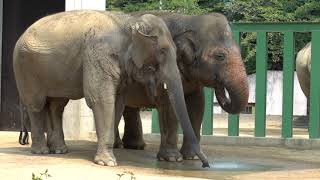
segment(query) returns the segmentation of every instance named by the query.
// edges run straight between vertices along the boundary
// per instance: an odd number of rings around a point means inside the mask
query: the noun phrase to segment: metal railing
[[[320,23],[309,23],[305,22],[301,23],[294,22],[290,23],[232,23],[233,39],[240,45],[240,32],[252,32],[257,33],[256,56],[256,105],[255,118],[254,137],[266,137],[266,105],[267,61],[267,32],[279,32],[284,34],[283,65],[283,82],[282,127],[282,138],[292,138],[293,134],[292,132],[293,128],[292,124],[293,116],[293,94],[294,80],[295,58],[295,32],[311,32],[311,56],[312,60],[311,67],[310,94],[309,135],[310,139],[320,138]],[[205,88],[205,110],[202,127],[202,135],[213,135],[213,90],[209,88]],[[228,115],[228,136],[239,136],[239,115]],[[158,117],[156,110],[153,110],[152,123],[152,133],[159,133]]]

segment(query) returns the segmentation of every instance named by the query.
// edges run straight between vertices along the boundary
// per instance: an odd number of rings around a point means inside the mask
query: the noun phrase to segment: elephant
[[[296,57],[296,70],[299,83],[302,90],[307,99],[307,116],[298,117],[298,118],[293,121],[294,125],[298,127],[307,127],[309,119],[308,117],[309,111],[310,85],[311,57],[311,44],[309,41],[309,43],[305,45],[305,47],[301,49],[298,53]]]
[[[148,14],[139,17],[135,17],[119,12],[83,10],[58,13],[44,17],[32,24],[20,37],[15,46],[13,54],[13,68],[20,99],[27,110],[31,125],[31,137],[32,141],[31,152],[36,154],[59,153],[66,153],[67,149],[62,129],[62,114],[65,106],[70,99],[76,100],[84,97],[88,106],[93,110],[97,136],[97,151],[94,158],[94,162],[100,165],[111,166],[117,166],[117,161],[113,154],[114,134],[115,124],[122,115],[130,84],[140,84],[152,99],[157,99],[159,86],[169,98],[170,104],[182,127],[185,136],[192,142],[193,148],[203,162],[203,167],[208,167],[209,163],[205,155],[201,150],[189,119],[183,94],[182,84],[176,60],[176,48],[168,28],[161,18]],[[45,129],[48,133],[45,138]]]
[[[247,76],[243,61],[242,60],[240,50],[232,38],[232,33],[227,18],[223,15],[218,13],[214,13],[203,15],[192,16],[163,11],[134,12],[133,15],[138,17],[146,13],[152,14],[162,18],[168,26],[177,48],[177,61],[183,84],[184,94],[190,119],[198,140],[200,141],[200,131],[204,109],[204,96],[203,87],[206,86],[214,88],[218,102],[223,109],[229,113],[234,114],[240,113],[247,105],[249,94]],[[157,157],[160,160],[173,161],[181,161],[184,159],[194,159],[196,155],[192,149],[191,143],[185,137],[180,152],[177,147],[177,130],[178,126],[177,121],[170,106],[166,106],[168,100],[164,98],[158,108],[161,139],[161,143]],[[142,87],[134,89],[132,88],[128,99],[134,98],[135,104],[128,101],[124,112],[125,128],[123,137],[121,142],[117,127],[116,134],[115,147],[122,147],[136,149],[143,149],[145,145],[143,138],[141,123],[139,112],[139,108],[143,107],[152,107],[152,101],[146,102],[143,93]],[[225,95],[225,89],[228,91],[230,98]],[[134,129],[139,129],[139,131],[131,131]]]
[[[305,47],[298,52],[296,59],[296,70],[299,83],[302,90],[306,97],[309,99],[310,85],[310,79],[311,61],[311,43],[308,43]]]

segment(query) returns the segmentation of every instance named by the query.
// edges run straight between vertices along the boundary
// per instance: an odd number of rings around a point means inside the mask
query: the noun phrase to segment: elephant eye
[[[219,61],[224,61],[226,57],[227,56],[223,53],[215,53],[214,56],[215,59]]]

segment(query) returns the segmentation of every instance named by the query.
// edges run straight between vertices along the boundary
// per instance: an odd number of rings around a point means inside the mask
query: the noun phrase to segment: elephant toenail
[[[103,166],[105,165],[103,161],[98,161],[97,164]]]
[[[183,161],[183,158],[182,157],[178,157],[177,160],[177,162],[179,162]]]
[[[112,161],[108,161],[107,166],[116,166],[116,163]]]

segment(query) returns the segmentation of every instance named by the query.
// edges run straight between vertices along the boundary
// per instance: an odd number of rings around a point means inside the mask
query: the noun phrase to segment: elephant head
[[[178,69],[176,58],[176,47],[169,31],[163,20],[155,16],[148,14],[138,17],[138,21],[131,25],[132,39],[132,43],[129,49],[129,53],[132,61],[135,67],[131,71],[133,76],[136,81],[146,85],[148,93],[152,96],[157,96],[157,87],[163,87],[167,93],[171,104],[177,118],[179,120],[184,133],[184,136],[192,141],[194,146],[194,149],[205,166],[209,166],[205,155],[201,152],[200,147],[193,130],[191,124],[186,108],[180,73]]]
[[[240,51],[234,40],[232,38],[232,33],[227,18],[220,14],[210,14],[206,15],[196,16],[189,17],[187,30],[173,37],[177,47],[178,65],[185,79],[199,82],[203,85],[215,88],[217,100],[222,108],[229,113],[236,114],[242,111],[247,104],[249,94],[247,78],[245,68],[242,60]],[[229,98],[225,95],[227,90]]]

